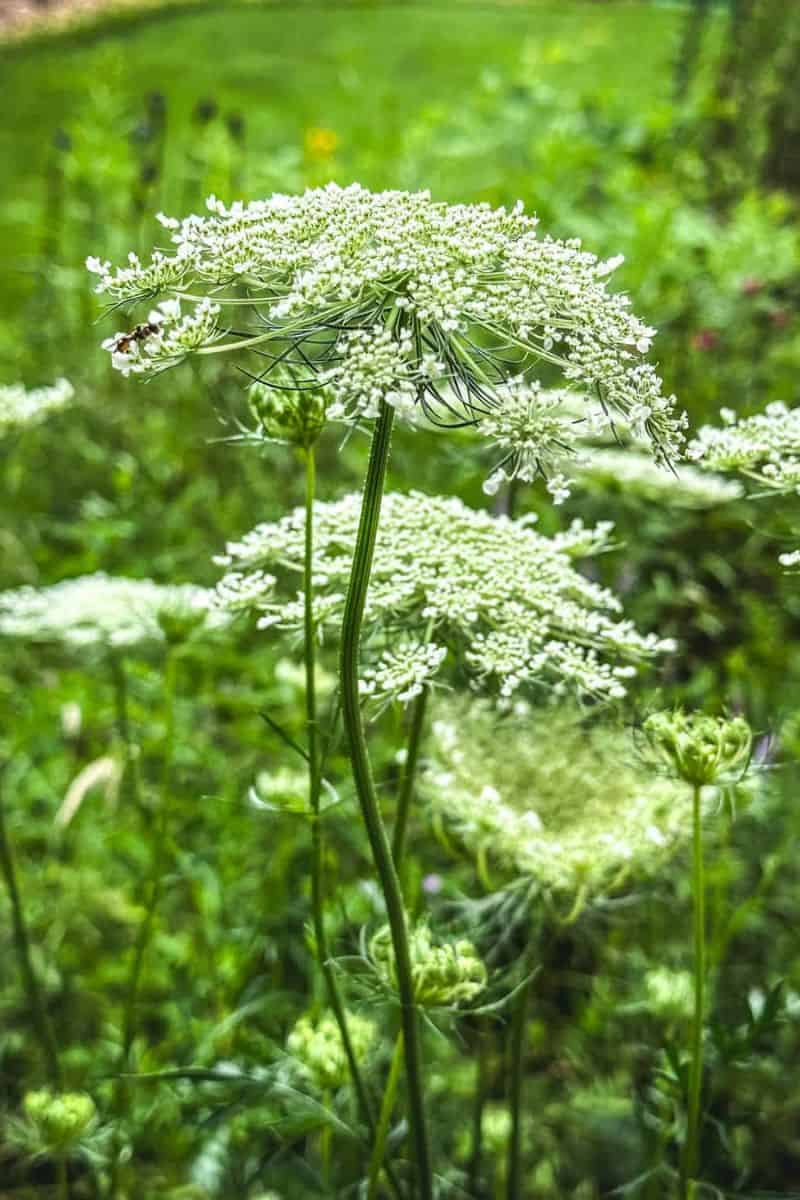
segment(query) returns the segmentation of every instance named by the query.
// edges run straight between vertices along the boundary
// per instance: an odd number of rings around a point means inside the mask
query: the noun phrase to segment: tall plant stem
[[[424,1105],[419,1027],[413,986],[406,917],[399,880],[394,864],[391,848],[376,797],[360,705],[358,669],[360,635],[378,528],[394,413],[390,406],[382,402],[373,434],[356,543],[343,620],[340,668],[343,722],[348,738],[354,780],[375,866],[384,896],[393,945],[400,998],[408,1103],[418,1190],[421,1200],[432,1200],[432,1169]]]
[[[397,1036],[379,1117],[369,1169],[367,1193],[367,1200],[375,1200],[391,1121],[391,1116],[396,1099],[397,1090],[403,1059],[403,1040],[401,1031]]]
[[[483,1150],[483,1119],[489,1088],[488,1036],[486,1030],[481,1027],[478,1034],[478,1041],[472,1129],[472,1144],[469,1164],[468,1189],[469,1195],[477,1195],[482,1168]]]
[[[507,1200],[522,1200],[522,1172],[521,1168],[522,1148],[522,1119],[524,1068],[523,1064],[525,1031],[531,983],[529,979],[520,990],[516,998],[513,1011],[509,1042],[509,1075],[510,1081],[509,1104],[511,1119],[511,1131],[508,1150],[507,1187],[506,1192]]]
[[[400,872],[402,858],[404,853],[409,813],[414,789],[416,771],[422,739],[429,689],[425,686],[413,701],[405,764],[398,802],[392,841],[392,854],[396,871]]]
[[[692,1181],[697,1174],[703,1069],[703,1038],[704,1026],[706,957],[705,936],[705,885],[702,831],[701,788],[695,784],[693,792],[693,844],[692,867],[694,962],[694,1006],[688,1091],[687,1129],[682,1170],[684,1197],[691,1197]]]
[[[305,688],[309,787],[309,802],[312,816],[311,825],[312,851],[311,885],[312,917],[318,962],[325,984],[331,1009],[338,1026],[359,1106],[373,1138],[376,1126],[371,1104],[355,1054],[348,1027],[345,1009],[331,958],[324,921],[324,893],[323,870],[324,844],[320,809],[322,785],[319,725],[316,701],[316,663],[313,606],[313,572],[314,504],[316,485],[315,450],[311,447],[305,451],[306,482],[305,495],[304,595],[304,632]]]
[[[8,893],[11,906],[13,941],[31,1019],[46,1065],[51,1084],[58,1091],[62,1085],[62,1077],[56,1041],[46,1010],[40,985],[33,966],[27,925],[11,846],[5,819],[3,790],[0,786],[0,866]]]

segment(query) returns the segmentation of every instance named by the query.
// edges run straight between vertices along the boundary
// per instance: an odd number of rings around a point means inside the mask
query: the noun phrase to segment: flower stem
[[[509,1042],[509,1068],[510,1082],[509,1105],[511,1116],[511,1131],[508,1150],[507,1185],[506,1192],[507,1200],[521,1200],[522,1194],[521,1166],[522,1150],[522,1116],[524,1069],[524,1045],[528,1003],[531,983],[529,979],[520,990],[514,1005]]]
[[[395,1103],[401,1067],[403,1062],[403,1034],[399,1031],[396,1040],[378,1122],[369,1170],[367,1192],[367,1200],[375,1200],[383,1161],[393,1108]]]
[[[402,782],[398,802],[392,841],[392,854],[396,870],[400,872],[405,846],[407,828],[411,802],[413,795],[416,771],[422,739],[429,689],[425,686],[413,701],[410,728]]]
[[[31,1020],[43,1054],[52,1086],[57,1090],[61,1090],[62,1078],[56,1041],[46,1010],[40,985],[35,972],[31,955],[30,942],[9,836],[5,821],[4,798],[0,788],[0,865],[11,904],[12,930],[15,950],[26,996]]]
[[[488,1036],[482,1025],[478,1033],[478,1041],[472,1129],[472,1140],[468,1179],[468,1192],[472,1195],[478,1195],[483,1155],[483,1118],[490,1084],[489,1075]]]
[[[432,1200],[432,1172],[422,1084],[422,1069],[418,1017],[414,995],[406,917],[399,880],[395,869],[391,848],[375,794],[360,704],[358,671],[360,634],[378,527],[394,412],[383,400],[372,440],[357,537],[343,620],[340,668],[341,676],[343,722],[349,741],[350,757],[356,789],[376,869],[384,896],[394,952],[400,997],[409,1111],[418,1190],[421,1200]]]
[[[695,784],[693,791],[693,866],[692,871],[694,962],[694,1004],[688,1096],[687,1130],[682,1173],[684,1196],[690,1197],[698,1162],[699,1137],[703,1067],[703,1045],[706,959],[705,938],[705,887],[702,830],[701,789]]]
[[[350,1037],[344,1005],[331,959],[324,919],[323,861],[324,847],[320,808],[322,784],[318,718],[316,700],[316,663],[313,604],[313,526],[316,477],[314,448],[310,447],[305,452],[306,482],[305,499],[304,596],[304,629],[305,689],[310,809],[312,814],[311,825],[312,853],[311,886],[312,918],[318,963],[326,986],[330,1006],[338,1026],[351,1077],[363,1118],[367,1124],[371,1135],[375,1135],[375,1118]]]

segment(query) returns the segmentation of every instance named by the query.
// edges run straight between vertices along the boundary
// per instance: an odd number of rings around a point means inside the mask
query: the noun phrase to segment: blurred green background
[[[87,253],[115,261],[158,244],[157,210],[183,217],[213,192],[227,201],[354,179],[371,188],[428,188],[439,200],[524,203],[555,236],[579,236],[599,255],[626,255],[617,277],[639,315],[658,328],[658,367],[696,424],[716,421],[723,405],[747,414],[797,397],[800,356],[800,6],[776,0],[678,4],[546,1],[508,4],[205,4],[119,13],[0,44],[5,119],[0,124],[0,383],[48,384],[63,374],[76,385],[75,406],[2,444],[1,586],[41,585],[91,571],[210,583],[224,541],[301,501],[302,478],[290,455],[228,443],[246,409],[244,379],[226,366],[183,367],[144,386],[113,374],[98,343],[126,321],[100,311],[83,265]],[[720,905],[739,912],[733,933],[721,937],[714,1019],[720,1024],[707,1161],[724,1194],[800,1193],[800,1090],[790,1068],[800,1046],[796,772],[800,591],[776,563],[798,526],[787,502],[736,503],[710,510],[677,510],[615,487],[578,493],[556,514],[533,489],[521,500],[550,532],[572,517],[615,520],[621,548],[600,565],[639,625],[679,638],[680,650],[661,677],[642,678],[637,711],[663,700],[745,712],[755,726],[775,780],[756,806],[725,827],[714,875]],[[142,1070],[266,1054],[300,1008],[306,970],[307,854],[304,830],[256,817],[242,799],[258,769],[277,769],[280,749],[257,714],[266,705],[295,733],[302,730],[301,690],[265,639],[246,634],[223,652],[196,651],[183,666],[178,771],[179,808],[170,885],[146,977],[147,1020],[137,1063]],[[0,646],[0,723],[6,799],[42,973],[71,1084],[101,1094],[115,1051],[125,972],[152,846],[125,807],[90,794],[67,830],[52,821],[68,784],[83,766],[121,747],[113,678],[101,663],[85,669],[32,649]],[[599,918],[554,949],[528,1050],[542,1119],[529,1146],[530,1196],[599,1196],[634,1179],[647,1159],[641,1097],[657,1085],[664,1029],[625,1006],[654,962],[684,963],[688,884],[678,869],[612,929]],[[286,1196],[313,1194],[303,1176],[261,1175],[254,1165],[269,1142],[247,1109],[180,1085],[138,1089],[130,1128],[142,1195],[249,1197],[276,1181]],[[454,492],[478,506],[487,462],[469,440],[397,433],[390,486]],[[39,1072],[4,926],[0,927],[0,1094],[11,1112]],[[155,786],[163,722],[158,661],[131,665],[128,702],[144,785]],[[345,809],[330,822],[346,904],[333,920],[336,937],[372,916],[360,837]],[[366,440],[354,437],[341,452],[334,433],[321,446],[320,492],[335,497],[360,483]],[[9,1195],[37,1194],[52,1183],[47,1163],[32,1175],[11,1156]],[[441,1065],[442,1104],[457,1104],[469,1047]],[[374,734],[379,772],[394,778],[390,749],[401,718],[390,712]],[[752,1025],[749,1004],[780,986],[783,999],[772,1024]],[[466,1122],[455,1108],[453,1145]],[[81,1176],[74,1195],[92,1194]]]

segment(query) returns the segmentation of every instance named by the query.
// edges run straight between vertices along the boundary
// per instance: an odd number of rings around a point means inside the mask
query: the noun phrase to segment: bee
[[[114,342],[112,348],[115,353],[128,354],[133,344],[141,342],[160,331],[160,326],[150,321],[138,324],[131,332],[120,335]]]

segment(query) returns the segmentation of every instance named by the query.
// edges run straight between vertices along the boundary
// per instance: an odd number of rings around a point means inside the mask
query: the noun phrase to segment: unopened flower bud
[[[467,938],[451,943],[436,944],[427,924],[420,924],[410,932],[409,946],[415,999],[421,1005],[427,1007],[452,1006],[472,1000],[487,986],[487,971],[472,943]],[[396,990],[398,985],[394,952],[389,927],[384,925],[372,938],[370,944],[370,956],[379,975],[386,986]]]
[[[298,389],[282,379],[273,384],[256,383],[251,388],[249,394],[250,409],[266,438],[294,445],[306,449],[310,447],[318,440],[326,421],[326,407],[324,398],[321,392],[308,388]]]
[[[699,714],[687,714],[678,710],[653,714],[644,724],[645,731],[661,757],[677,776],[693,786],[702,786],[715,783],[745,768],[750,757],[752,734],[747,722],[741,718],[726,719]]]
[[[91,1097],[84,1093],[72,1093],[54,1094],[46,1089],[26,1093],[23,1102],[24,1113],[43,1149],[64,1151],[75,1145],[94,1123],[96,1118],[96,1109]]]

